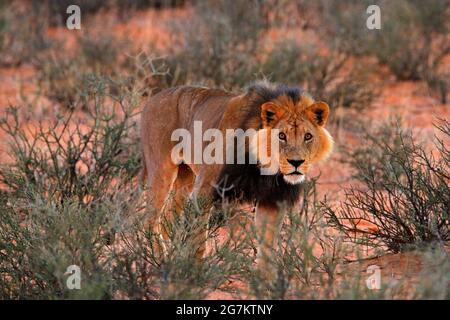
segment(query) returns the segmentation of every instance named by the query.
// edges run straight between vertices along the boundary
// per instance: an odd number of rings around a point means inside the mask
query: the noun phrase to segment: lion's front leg
[[[262,204],[257,204],[256,211],[255,226],[258,238],[257,267],[263,275],[271,279],[275,276],[275,270],[272,263],[274,250],[277,248],[279,234],[284,216],[284,212],[278,209],[276,205]]]

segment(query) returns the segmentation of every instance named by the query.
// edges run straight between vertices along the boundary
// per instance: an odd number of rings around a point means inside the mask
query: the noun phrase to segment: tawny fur
[[[159,227],[162,214],[170,204],[172,198],[180,202],[175,205],[181,210],[183,199],[201,194],[213,198],[214,188],[229,168],[227,164],[187,164],[180,159],[179,163],[173,163],[171,157],[172,148],[178,143],[171,141],[171,135],[174,130],[181,128],[187,129],[193,134],[193,121],[202,121],[203,131],[212,128],[220,129],[224,134],[226,129],[278,129],[286,135],[286,142],[282,141],[279,153],[279,165],[280,171],[276,176],[285,176],[283,188],[290,188],[285,182],[295,179],[287,174],[294,169],[287,160],[298,159],[304,161],[299,169],[305,176],[310,166],[325,159],[331,153],[333,142],[331,136],[324,127],[328,117],[329,109],[325,102],[316,102],[308,95],[296,89],[266,83],[253,85],[243,94],[235,94],[216,89],[183,86],[169,89],[161,92],[150,98],[143,111],[141,126],[141,136],[144,164],[148,186],[148,204],[153,208],[155,213],[150,221],[151,227],[167,238]],[[263,239],[259,251],[260,256],[264,256],[275,243],[282,217],[277,199],[277,189],[273,189],[270,201],[263,199],[257,199],[256,222],[258,228],[264,229]],[[314,136],[311,141],[305,142],[306,132]],[[204,253],[204,246],[197,251],[200,256]],[[297,197],[296,190],[289,193]],[[283,190],[279,190],[281,203]],[[278,185],[278,180],[273,180],[272,184]],[[238,175],[246,175],[245,170]],[[271,181],[269,178],[260,181]],[[175,195],[173,198],[169,194]]]

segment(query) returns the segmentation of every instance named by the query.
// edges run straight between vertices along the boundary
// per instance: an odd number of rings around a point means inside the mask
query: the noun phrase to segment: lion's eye
[[[311,133],[306,133],[304,137],[304,140],[307,141],[311,140],[313,137]]]
[[[279,138],[280,140],[284,140],[285,141],[286,140],[286,136],[285,133],[281,132],[279,134]]]

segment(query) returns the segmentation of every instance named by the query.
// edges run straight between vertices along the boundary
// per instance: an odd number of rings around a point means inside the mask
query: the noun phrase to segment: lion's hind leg
[[[181,230],[181,233],[187,232],[190,234],[186,234],[191,240],[190,246],[193,250],[193,252],[197,258],[201,258],[204,256],[206,247],[206,237],[208,230],[207,220],[208,216],[205,211],[205,208],[196,201],[200,200],[195,196],[193,192],[196,176],[192,170],[188,165],[181,164],[178,169],[178,175],[175,181],[173,189],[172,206],[172,213],[171,218],[186,223],[187,229]],[[172,216],[174,212],[177,216],[176,217]]]
[[[178,166],[177,172],[177,176],[174,183],[172,191],[173,193],[172,203],[173,210],[179,215],[183,210],[187,200],[192,191],[195,179],[195,175],[188,165],[183,163]]]
[[[175,220],[184,209],[186,199],[189,197],[195,178],[195,176],[191,169],[185,164],[175,165],[171,163],[166,163],[166,165],[147,171],[153,173],[148,176],[149,187],[147,201],[148,210],[151,214],[148,222],[149,226],[153,233],[159,237],[158,241],[161,245],[163,253],[167,253],[167,245],[170,240]]]
[[[146,167],[148,187],[147,194],[147,211],[149,215],[147,222],[149,229],[154,235],[158,237],[158,242],[162,245],[156,245],[161,254],[163,254],[165,250],[164,242],[167,241],[167,235],[163,223],[163,214],[168,206],[174,184],[177,177],[178,167],[170,162],[164,162],[160,165],[146,161],[145,165]]]

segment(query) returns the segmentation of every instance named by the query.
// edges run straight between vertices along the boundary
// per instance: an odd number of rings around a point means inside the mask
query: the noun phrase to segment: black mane
[[[252,203],[255,201],[266,205],[275,206],[279,203],[284,203],[289,206],[293,206],[297,200],[302,189],[302,184],[293,185],[286,182],[281,174],[269,175],[262,175],[257,165],[253,164],[231,164],[225,166],[221,174],[214,192],[214,200],[218,201],[224,198],[231,201],[236,201],[244,203]]]
[[[266,82],[259,81],[253,83],[247,87],[247,94],[253,97],[257,96],[256,97],[260,104],[270,101],[280,96],[284,95],[290,97],[295,105],[299,101],[301,96],[304,91],[297,87],[292,87],[281,84],[273,84]]]
[[[292,87],[279,84],[274,84],[262,81],[255,82],[247,87],[246,94],[248,98],[248,105],[246,109],[247,114],[243,117],[243,121],[240,127],[245,130],[252,126],[255,129],[261,128],[262,124],[260,120],[260,106],[265,103],[273,100],[281,96],[286,96],[290,98],[295,105],[299,101],[304,91],[297,87]],[[258,118],[259,125],[258,128],[251,122]]]
[[[255,164],[248,164],[248,160],[245,164],[226,164],[223,168],[213,194],[216,201],[224,197],[228,200],[250,203],[256,201],[268,205],[276,206],[279,201],[291,206],[296,202],[302,189],[301,184],[293,185],[286,182],[281,174],[269,175],[261,175],[260,168]],[[249,127],[250,121],[254,119],[260,119],[260,106],[264,103],[275,99],[280,96],[285,95],[291,98],[294,103],[298,102],[303,92],[298,88],[281,85],[274,85],[264,82],[258,82],[251,85],[247,88],[247,94],[249,97],[249,104],[248,113],[244,119],[241,128],[245,130]],[[247,153],[246,160],[249,159]]]

